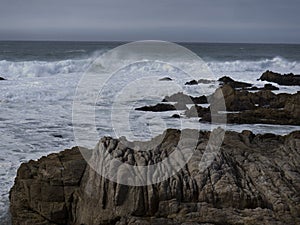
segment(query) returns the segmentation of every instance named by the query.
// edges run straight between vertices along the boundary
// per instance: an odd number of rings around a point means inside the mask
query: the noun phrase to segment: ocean
[[[21,163],[33,159],[77,145],[73,134],[72,107],[77,86],[85,72],[89,69],[95,59],[110,50],[125,43],[111,42],[0,42],[0,76],[7,80],[0,81],[0,132],[1,136],[0,155],[0,224],[10,224],[8,213],[8,193],[13,183],[17,169]],[[284,44],[239,44],[203,43],[178,43],[197,54],[208,66],[216,78],[226,75],[238,80],[252,83],[262,87],[266,82],[256,81],[264,71],[270,70],[282,73],[291,73],[300,74],[300,45]],[[129,138],[142,140],[147,139],[169,127],[181,128],[181,124],[170,116],[175,112],[151,113],[138,112],[133,110],[128,117],[129,124],[120,125],[119,128],[125,132],[116,133],[108,122],[112,116],[108,114],[112,97],[109,91],[102,101],[97,102],[95,109],[97,113],[97,129],[99,138],[104,135],[120,136],[129,134]],[[253,125],[227,125],[226,129],[240,131],[247,129],[251,130],[255,133],[263,133],[270,132],[280,134],[286,134],[294,130],[299,130],[300,126],[288,126],[255,124]],[[218,83],[214,82],[203,86],[202,94],[210,94],[218,87]],[[144,98],[131,104],[136,107],[154,103],[157,99]],[[195,128],[200,127],[197,119],[183,119],[186,127]],[[279,92],[293,93],[300,91],[299,87],[281,86]],[[193,94],[196,87],[183,87],[184,91]],[[169,75],[166,71],[161,72],[157,70],[157,74],[163,78]],[[116,89],[123,87],[126,80],[122,79]],[[200,129],[211,129],[210,125],[202,124]],[[81,125],[88,129],[88,125],[83,120]],[[125,69],[119,72],[125,74],[131,71]],[[189,62],[183,62],[184,66],[190,67]],[[93,144],[85,147],[93,148]],[[143,129],[145,125],[150,129]],[[95,145],[97,140],[92,140]]]

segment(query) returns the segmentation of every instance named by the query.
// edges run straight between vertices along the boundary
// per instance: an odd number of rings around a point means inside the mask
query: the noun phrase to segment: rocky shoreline
[[[18,170],[14,185],[10,191],[10,209],[13,225],[26,225],[30,224],[45,225],[145,225],[149,224],[194,225],[198,224],[213,225],[241,225],[272,224],[285,225],[300,224],[300,130],[283,136],[272,134],[255,134],[247,130],[240,132],[227,131],[219,151],[212,153],[213,157],[203,170],[199,165],[207,156],[207,146],[212,133],[207,131],[167,129],[163,134],[149,141],[135,142],[107,137],[103,137],[93,150],[76,147],[52,154],[35,161],[24,162]],[[163,99],[158,105],[140,107],[135,110],[156,112],[182,110],[182,115],[174,114],[173,119],[196,117],[201,122],[211,122],[211,110],[217,116],[223,114],[217,108],[223,97],[226,105],[227,122],[241,124],[250,123],[300,125],[300,92],[293,94],[278,94],[272,93],[279,88],[271,84],[266,84],[259,89],[250,84],[225,76],[219,79],[220,87],[211,96],[189,96],[183,93],[176,93]],[[92,155],[90,160],[97,162],[102,160],[103,152],[108,152],[110,156],[126,164],[136,166],[148,166],[164,160],[175,150],[184,132],[191,132],[198,137],[193,154],[180,171],[166,180],[161,182],[143,186],[130,186],[113,182],[101,176],[88,164],[81,154],[80,149]],[[266,71],[259,79],[286,85],[298,85],[299,75],[288,74],[283,76],[281,82],[277,73]],[[215,82],[210,80],[194,80],[184,84],[196,86],[200,84]],[[118,170],[117,176],[125,180],[124,171]],[[163,81],[172,81],[172,78],[164,77]],[[188,143],[188,135],[184,138],[183,142]],[[149,173],[146,179],[153,179]],[[209,103],[208,107],[202,106]],[[159,145],[155,145],[159,139]]]
[[[14,225],[37,224],[49,225],[68,224],[80,225],[99,224],[103,225],[110,224],[122,225],[155,224],[268,224],[300,224],[300,130],[281,137],[273,134],[255,135],[251,131],[235,132],[226,132],[224,142],[210,165],[205,170],[200,171],[198,166],[210,136],[210,132],[199,131],[199,139],[193,156],[183,168],[174,176],[163,182],[146,186],[137,187],[118,184],[110,181],[100,176],[88,165],[81,155],[78,148],[69,149],[59,153],[49,155],[38,160],[22,164],[19,168],[15,182],[10,194],[12,221]],[[94,152],[105,150],[110,152],[112,156],[132,165],[149,165],[155,160],[161,159],[171,153],[179,138],[182,131],[170,129],[165,131],[162,144],[155,150],[156,154],[151,154],[151,141],[142,143],[143,149],[138,150],[124,146],[120,140],[105,137],[101,139]],[[101,157],[98,153],[93,156]]]
[[[236,124],[268,124],[291,125],[300,125],[300,91],[294,94],[290,94],[284,93],[276,94],[272,91],[280,89],[272,84],[265,84],[264,87],[259,88],[252,85],[252,84],[234,80],[228,76],[224,76],[217,81],[220,82],[220,87],[216,90],[214,94],[207,96],[190,96],[180,92],[164,98],[161,103],[155,105],[136,108],[136,110],[158,112],[166,111],[185,110],[185,111],[182,115],[178,115],[174,118],[179,118],[183,116],[188,117],[199,117],[199,122],[212,122],[211,116],[213,112],[215,117],[222,116],[223,112],[227,114],[227,123]],[[287,75],[282,75],[269,71],[267,71],[258,79],[276,82],[280,84],[299,85],[298,83],[299,75],[295,75],[291,74]],[[220,102],[225,101],[226,111],[218,112]],[[197,85],[203,81],[192,81],[185,84],[188,85]],[[207,104],[211,105],[208,107],[203,107],[198,104]],[[187,110],[187,104],[194,104],[191,108]],[[171,104],[167,102],[176,102],[176,104]],[[271,79],[274,75],[275,79]],[[220,90],[223,94],[220,95]]]

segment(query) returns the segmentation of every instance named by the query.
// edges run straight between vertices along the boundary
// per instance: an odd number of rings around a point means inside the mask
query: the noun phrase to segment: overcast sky
[[[294,0],[203,0],[0,0],[0,40],[92,40],[96,41],[107,40],[137,40],[152,39],[172,41],[226,42],[256,42],[267,43],[271,42],[284,43],[300,43],[300,0]]]

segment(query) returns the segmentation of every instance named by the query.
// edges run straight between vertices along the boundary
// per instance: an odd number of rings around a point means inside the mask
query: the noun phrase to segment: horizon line
[[[48,39],[50,40],[44,39],[31,39],[33,40],[27,39],[16,39],[12,40],[4,39],[0,39],[0,42],[75,42],[96,43],[129,43],[139,41],[163,41],[176,43],[191,44],[259,44],[268,44],[289,45],[300,45],[300,41],[299,43],[293,42],[246,42],[240,41],[242,42],[222,41],[216,41],[212,42],[208,41],[178,41],[162,40],[156,39],[158,40],[153,39],[135,40],[69,40],[71,39],[66,40],[62,40]]]

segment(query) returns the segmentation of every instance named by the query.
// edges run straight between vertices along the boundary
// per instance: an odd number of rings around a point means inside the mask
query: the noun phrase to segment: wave
[[[33,61],[13,62],[4,60],[0,61],[0,75],[8,79],[15,79],[25,77],[42,77],[55,75],[62,74],[79,73],[84,71],[89,66],[92,61],[90,58],[86,60],[66,60],[49,62],[45,61]]]
[[[89,66],[103,51],[100,52],[96,51],[93,54],[86,58],[82,59],[72,59],[56,61],[24,61],[18,62],[3,60],[0,61],[0,76],[9,79],[16,79],[26,77],[42,77],[63,74],[82,73],[87,70]],[[217,61],[211,60],[206,62],[209,67],[215,74],[222,75],[226,74],[229,75],[234,74],[257,73],[257,75],[266,70],[271,70],[282,73],[300,73],[300,62],[288,60],[278,56],[271,59],[265,59],[254,61],[237,60],[233,61]],[[191,66],[194,62],[182,62],[183,69],[186,66]]]
[[[242,60],[230,61],[207,61],[208,65],[213,71],[226,73],[227,72],[259,72],[259,73],[263,71],[270,70],[276,71],[282,73],[288,73],[292,72],[296,73],[300,73],[300,62],[294,61],[290,61],[281,57],[278,56],[271,59],[265,59],[254,61],[246,61]]]

